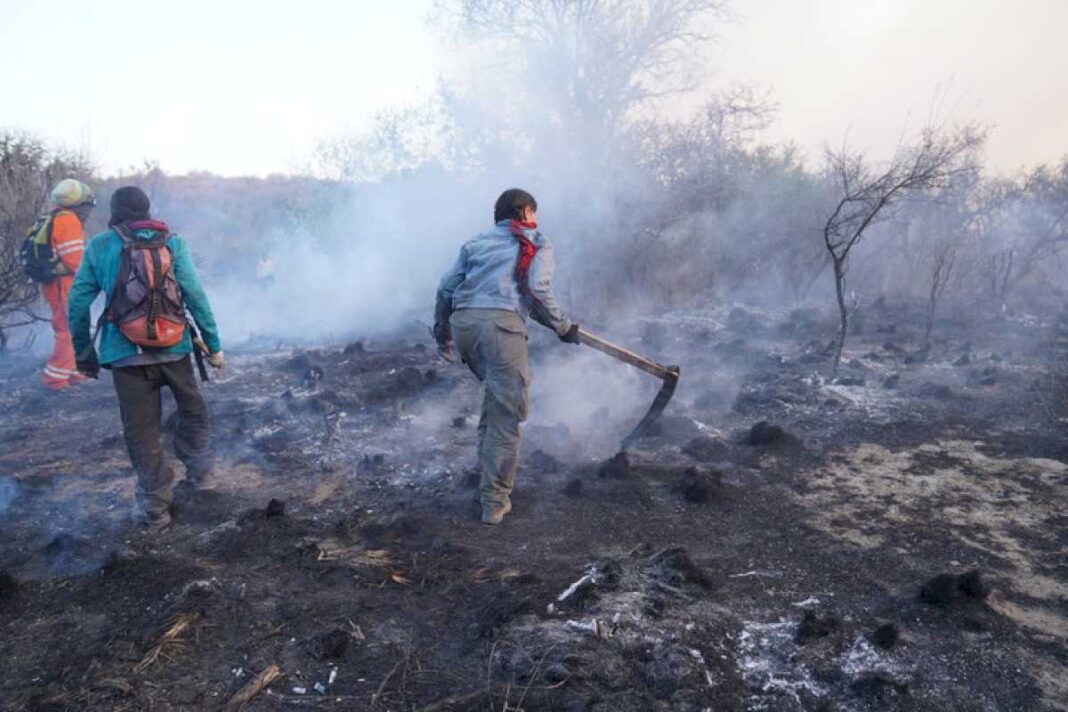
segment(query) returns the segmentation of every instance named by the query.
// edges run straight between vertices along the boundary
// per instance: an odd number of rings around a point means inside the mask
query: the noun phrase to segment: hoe
[[[635,428],[623,439],[621,447],[625,449],[634,441],[646,434],[661,415],[674,395],[680,375],[680,366],[665,366],[640,356],[595,335],[580,329],[578,337],[581,343],[644,371],[662,380],[663,384],[649,409]]]

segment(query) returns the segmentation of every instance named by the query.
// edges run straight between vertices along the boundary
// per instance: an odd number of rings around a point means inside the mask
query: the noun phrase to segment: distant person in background
[[[528,414],[531,379],[527,343],[526,319],[528,315],[552,330],[564,342],[578,344],[579,328],[559,308],[551,286],[554,267],[552,247],[536,228],[537,203],[532,195],[520,189],[508,189],[498,198],[494,211],[495,226],[464,244],[455,263],[444,275],[437,293],[434,334],[443,357],[452,360],[454,342],[462,360],[486,386],[478,432],[478,453],[481,475],[482,523],[498,525],[512,508],[510,497],[514,486],[522,434],[520,426]]]
[[[275,280],[275,271],[273,259],[268,254],[263,254],[257,263],[256,270],[256,276],[258,281],[265,286],[270,286],[274,284]]]
[[[93,191],[83,182],[68,178],[58,182],[50,192],[51,212],[40,225],[45,232],[41,237],[49,242],[52,261],[50,273],[39,277],[41,292],[50,309],[54,341],[52,353],[43,370],[42,383],[47,389],[59,391],[85,379],[75,369],[75,357],[67,317],[67,304],[72,282],[81,262],[84,248],[84,235],[83,226],[96,203]]]
[[[92,237],[70,292],[70,319],[78,371],[96,379],[101,365],[110,369],[118,397],[127,448],[137,475],[136,495],[142,522],[151,532],[161,531],[171,523],[170,509],[174,475],[164,457],[161,442],[161,388],[169,387],[177,405],[178,425],[174,440],[176,454],[186,467],[186,480],[195,489],[212,489],[214,464],[211,449],[211,426],[208,408],[196,383],[190,354],[194,346],[184,311],[187,307],[202,335],[209,363],[217,369],[223,366],[224,358],[214,317],[185,241],[170,232],[166,224],[151,218],[149,197],[137,187],[122,187],[111,196],[109,230]],[[91,333],[90,306],[101,290],[108,296],[100,324],[100,356],[98,360]]]

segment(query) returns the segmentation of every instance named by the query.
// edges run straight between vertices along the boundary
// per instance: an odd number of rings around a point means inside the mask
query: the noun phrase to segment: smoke
[[[465,5],[440,3],[434,23],[449,46],[437,90],[423,101],[382,112],[365,135],[325,137],[315,158],[317,173],[343,182],[291,177],[275,181],[216,181],[186,199],[175,182],[155,171],[140,177],[153,193],[154,207],[193,245],[227,345],[257,336],[305,343],[370,336],[430,322],[436,284],[464,241],[490,226],[493,200],[504,189],[520,185],[537,195],[542,232],[554,243],[557,261],[556,287],[563,306],[581,322],[611,323],[728,301],[789,308],[811,304],[834,309],[834,283],[821,230],[838,197],[822,163],[808,163],[789,145],[767,145],[764,134],[775,118],[773,97],[742,85],[698,95],[688,81],[702,65],[704,28],[722,19],[723,3],[617,3],[580,12],[569,6],[540,19],[541,2],[519,8],[496,2]],[[1044,248],[1041,235],[1058,235],[1055,222],[1068,200],[1067,163],[1011,180],[975,179],[921,196],[872,228],[850,259],[848,288],[862,304],[883,297],[923,303],[931,290],[932,263],[949,249],[955,261],[943,308],[1007,310],[1010,302],[1030,302],[1067,289],[1057,241]],[[882,166],[860,155],[871,174]]]
[[[639,421],[652,402],[661,382],[603,354],[568,346],[559,345],[536,353],[532,361],[533,381],[529,429],[536,434],[542,429],[559,430],[566,436],[544,444],[549,451],[560,449],[559,440],[566,442],[571,452],[553,452],[558,456],[603,458],[617,451],[621,441]]]

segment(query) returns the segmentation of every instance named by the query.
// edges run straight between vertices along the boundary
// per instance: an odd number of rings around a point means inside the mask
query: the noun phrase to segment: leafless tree
[[[571,130],[586,128],[616,133],[629,110],[646,101],[693,87],[698,66],[694,52],[711,36],[711,22],[726,17],[726,0],[441,0],[437,5],[438,15],[454,24],[465,41],[503,40],[523,48],[528,66],[537,68],[536,74],[550,84],[552,93],[567,100],[559,107],[571,114],[560,118]]]
[[[379,111],[373,117],[371,127],[366,133],[321,141],[316,147],[314,172],[335,180],[359,182],[374,182],[405,171],[412,171],[429,164],[451,165],[453,157],[448,155],[450,148],[448,119],[445,106],[439,96],[413,106]]]
[[[1003,222],[1007,223],[998,233],[993,235],[985,259],[984,269],[990,293],[1001,311],[1007,308],[1010,294],[1027,280],[1042,281],[1044,271],[1049,269],[1068,246],[1068,159],[1064,159],[1058,167],[1041,166],[1027,175],[1019,186],[1002,188]]]
[[[951,129],[936,124],[925,128],[913,143],[902,145],[883,168],[874,168],[863,155],[848,148],[826,152],[827,174],[836,196],[823,226],[823,241],[832,263],[839,314],[839,330],[835,344],[832,371],[837,373],[849,323],[849,310],[846,300],[845,282],[851,252],[872,226],[887,218],[898,203],[915,191],[940,189],[956,176],[974,169],[974,149],[983,139],[982,133],[973,126]]]

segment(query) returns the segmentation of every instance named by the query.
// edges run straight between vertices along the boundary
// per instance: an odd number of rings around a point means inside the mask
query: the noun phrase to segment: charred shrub
[[[989,592],[983,580],[979,570],[973,569],[961,575],[958,579],[958,589],[966,598],[974,600],[980,600],[984,599],[988,596]]]
[[[940,574],[930,579],[924,583],[919,592],[919,599],[926,603],[939,606],[946,606],[971,602],[977,602],[986,598],[989,592],[978,570],[972,570],[964,574],[958,575],[947,573]]]
[[[252,522],[278,518],[285,516],[285,501],[272,498],[263,509],[251,509],[247,511],[238,518],[238,524],[243,525]]]
[[[894,623],[886,623],[878,627],[870,634],[869,638],[873,645],[885,650],[891,649],[898,643],[900,635],[898,628]]]
[[[834,613],[829,613],[825,616],[818,616],[814,611],[808,610],[804,615],[795,636],[795,642],[802,647],[815,640],[827,637],[841,627],[841,621]]]
[[[752,446],[770,446],[787,444],[795,439],[781,427],[777,425],[772,424],[767,421],[760,421],[752,426],[749,431],[744,440],[745,444]]]
[[[958,576],[946,573],[938,575],[930,579],[922,585],[919,594],[919,599],[924,602],[935,605],[946,605],[959,599],[958,584]]]

